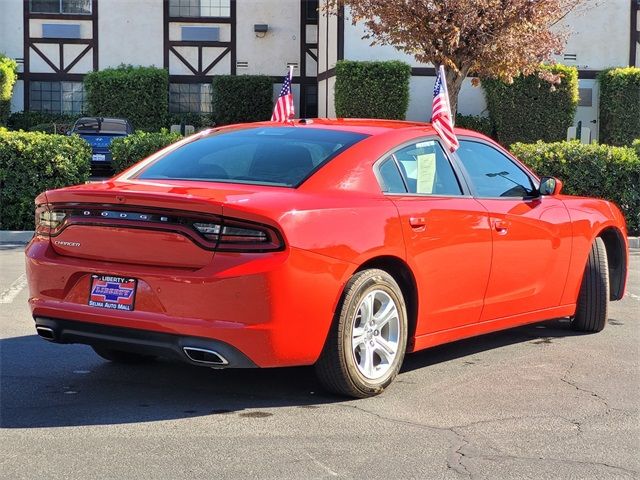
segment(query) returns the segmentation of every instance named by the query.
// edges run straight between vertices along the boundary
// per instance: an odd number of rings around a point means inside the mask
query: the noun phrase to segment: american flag
[[[446,82],[444,67],[441,65],[436,79],[433,93],[432,116],[431,124],[452,153],[459,148],[459,143],[453,128],[452,116]]]
[[[295,114],[293,97],[291,84],[292,78],[293,67],[290,67],[288,74],[285,76],[283,84],[274,108],[274,110],[270,121],[281,122],[286,122],[292,118]]]

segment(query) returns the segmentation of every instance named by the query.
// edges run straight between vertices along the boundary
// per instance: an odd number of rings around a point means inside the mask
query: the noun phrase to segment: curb
[[[34,234],[34,231],[14,231],[0,230],[0,245],[6,244],[17,245],[26,245],[30,241]]]
[[[34,231],[6,231],[0,230],[0,245],[7,244],[26,245],[34,235]],[[628,237],[629,247],[631,249],[640,249],[640,237]]]

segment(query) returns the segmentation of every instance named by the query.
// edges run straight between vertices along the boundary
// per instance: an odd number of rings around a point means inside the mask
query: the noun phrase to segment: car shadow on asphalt
[[[264,409],[283,407],[316,408],[323,404],[343,402],[349,399],[325,393],[315,378],[312,367],[269,369],[215,370],[164,361],[138,365],[120,365],[102,361],[89,347],[78,345],[57,345],[48,343],[34,335],[0,340],[0,428],[32,428],[136,423],[215,415],[238,415],[242,417],[260,417],[273,415]],[[402,371],[406,372],[449,361],[468,360],[477,353],[517,343],[530,342],[547,343],[557,338],[574,335],[566,321],[556,320],[472,338],[433,348],[407,356]],[[392,389],[385,395],[394,395]]]

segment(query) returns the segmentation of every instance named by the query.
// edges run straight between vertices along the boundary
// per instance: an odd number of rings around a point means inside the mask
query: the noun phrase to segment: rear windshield
[[[299,185],[321,166],[346,149],[367,136],[363,134],[324,129],[293,127],[258,127],[228,132],[215,132],[207,136],[190,142],[179,148],[164,155],[143,170],[137,177],[141,179],[173,179],[273,185],[295,187]]]
[[[102,120],[96,119],[87,119],[85,120],[80,120],[75,124],[74,130],[79,133],[86,134],[127,134],[127,126],[125,122],[121,121],[115,121],[107,119]]]

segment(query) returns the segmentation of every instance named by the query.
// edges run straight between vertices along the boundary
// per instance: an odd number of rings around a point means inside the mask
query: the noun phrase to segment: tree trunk
[[[453,122],[455,123],[458,103],[458,97],[463,83],[466,77],[466,71],[464,70],[456,72],[452,69],[445,69],[445,74],[451,109]]]

